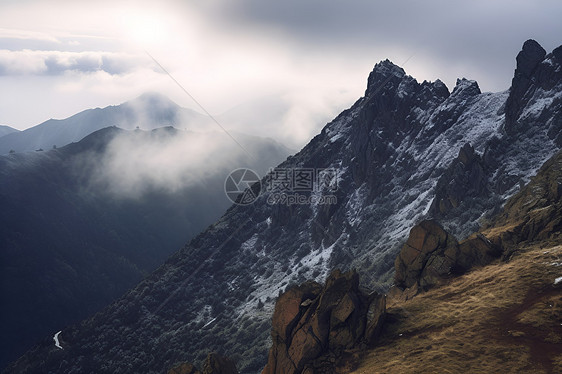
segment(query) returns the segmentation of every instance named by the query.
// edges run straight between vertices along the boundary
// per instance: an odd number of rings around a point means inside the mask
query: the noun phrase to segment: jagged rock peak
[[[453,90],[452,95],[475,96],[481,94],[481,91],[477,82],[473,80],[469,80],[465,78],[457,79],[455,88]]]
[[[450,92],[447,86],[439,79],[432,82],[424,80],[421,84],[422,92],[426,92],[426,95],[431,93],[430,96],[434,96],[438,98],[439,101],[443,101],[450,96]],[[429,96],[425,96],[426,99]]]
[[[444,82],[439,79],[437,79],[433,82],[429,82],[435,89],[440,90],[445,90],[447,93],[448,95],[449,91],[448,88]]]
[[[367,88],[365,96],[369,96],[369,94],[380,91],[390,80],[400,80],[406,76],[405,71],[400,67],[391,62],[390,60],[386,59],[376,64],[373,70],[369,75]]]
[[[386,59],[376,64],[374,68],[372,73],[387,76],[390,74],[392,74],[400,78],[406,75],[405,71],[400,67],[389,60],[387,59]]]
[[[510,93],[505,106],[505,124],[504,128],[507,134],[512,136],[529,131],[536,131],[538,125],[542,122],[537,120],[537,116],[530,111],[525,112],[524,108],[533,102],[540,101],[546,91],[558,90],[562,82],[562,52],[559,48],[547,55],[545,50],[535,40],[527,40],[516,58],[517,64],[511,86]],[[562,137],[559,124],[561,120],[557,119],[551,122],[548,136],[552,139],[556,139],[558,145],[562,144]],[[557,118],[560,111],[560,103],[555,99],[551,113]],[[542,112],[541,117],[547,114]]]
[[[523,45],[522,49],[519,53],[516,58],[517,65],[515,73],[515,76],[522,75],[529,79],[532,73],[539,63],[545,59],[546,53],[545,49],[537,42],[535,40],[529,39]]]

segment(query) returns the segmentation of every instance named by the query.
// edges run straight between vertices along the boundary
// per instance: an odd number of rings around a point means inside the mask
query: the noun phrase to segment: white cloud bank
[[[112,75],[124,74],[132,71],[143,65],[148,65],[145,57],[126,53],[103,52],[91,51],[78,52],[58,51],[48,51],[26,50],[15,51],[7,50],[0,50],[0,75],[59,75],[69,71],[74,72],[90,73],[102,71]]]

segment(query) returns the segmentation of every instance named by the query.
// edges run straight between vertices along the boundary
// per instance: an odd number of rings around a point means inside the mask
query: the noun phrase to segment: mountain
[[[0,125],[0,137],[2,137],[9,134],[19,132],[19,130],[13,128],[5,125]]]
[[[50,149],[54,147],[60,147],[79,140],[93,132],[109,126],[115,126],[128,130],[132,130],[138,127],[145,130],[149,130],[161,127],[170,126],[182,127],[187,126],[195,126],[195,123],[204,124],[210,124],[210,119],[194,111],[180,107],[163,95],[152,93],[148,93],[128,102],[115,106],[111,106],[104,108],[89,109],[62,120],[51,119],[31,128],[5,136],[0,139],[0,154],[7,154],[12,150],[16,152],[34,151],[40,149]]]
[[[460,243],[435,221],[427,220],[413,227],[395,262],[395,286],[387,295],[367,294],[359,286],[359,275],[354,271],[343,274],[336,268],[322,285],[312,280],[290,288],[277,298],[272,320],[272,345],[263,374],[378,372],[393,373],[476,372],[561,372],[562,330],[558,322],[562,309],[561,297],[562,277],[557,269],[562,253],[561,239],[562,205],[562,151],[558,153],[543,165],[531,182],[509,200],[483,233],[475,233]],[[185,362],[177,368],[194,366]]]
[[[296,155],[288,158],[258,184],[252,185],[240,202],[261,192],[253,204],[235,204],[214,224],[196,237],[126,295],[90,319],[63,330],[59,338],[64,349],[58,349],[50,336],[9,368],[7,372],[43,371],[124,372],[133,370],[148,373],[165,371],[178,362],[201,362],[210,350],[222,351],[237,361],[237,367],[244,373],[259,372],[266,363],[271,315],[276,297],[288,286],[309,279],[323,280],[336,267],[342,270],[356,269],[366,287],[381,291],[387,290],[393,281],[395,259],[413,226],[424,219],[433,218],[460,241],[478,228],[480,220],[496,213],[507,198],[517,192],[560,147],[562,126],[562,46],[547,54],[536,41],[528,40],[517,57],[517,66],[510,90],[498,93],[482,93],[475,81],[460,78],[451,93],[441,81],[419,83],[388,60],[376,64],[368,79],[365,95],[331,122]]]
[[[215,220],[231,203],[224,191],[224,180],[232,170],[244,165],[263,174],[286,157],[290,151],[273,140],[233,133],[243,150],[224,133],[195,133],[167,127],[149,131],[129,131],[110,127],[94,132],[79,142],[44,152],[17,153],[0,157],[0,296],[5,307],[0,313],[0,330],[5,338],[0,344],[2,366],[22,354],[44,336],[91,315],[119,297],[157,267],[173,252]]]

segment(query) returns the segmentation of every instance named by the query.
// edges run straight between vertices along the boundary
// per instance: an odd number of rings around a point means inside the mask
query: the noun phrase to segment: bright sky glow
[[[422,3],[411,0],[384,3],[355,0],[344,2],[323,0],[272,2],[253,0],[228,1],[224,0],[197,1],[164,0],[159,2],[118,0],[93,2],[62,0],[45,1],[33,0],[22,1],[6,0],[0,4],[0,122],[22,130],[51,118],[64,118],[88,108],[119,104],[149,91],[160,92],[185,107],[199,109],[144,52],[149,51],[211,114],[219,115],[232,110],[259,117],[264,126],[249,128],[237,123],[239,131],[271,136],[293,147],[302,145],[320,130],[325,123],[363,95],[368,74],[376,62],[388,58],[400,65],[413,56],[403,67],[407,73],[420,80],[442,79],[451,91],[458,77],[476,79],[484,91],[499,91],[509,87],[517,53],[526,39],[535,38],[549,52],[562,43],[561,2],[547,0],[536,2],[505,0],[456,3],[432,0]]]

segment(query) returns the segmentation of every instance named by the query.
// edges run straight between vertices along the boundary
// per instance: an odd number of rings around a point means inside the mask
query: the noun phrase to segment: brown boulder
[[[463,272],[468,270],[472,267],[486,265],[501,255],[501,249],[495,245],[482,234],[477,234],[460,243],[456,261],[456,268],[457,272]]]
[[[273,342],[263,374],[313,373],[320,371],[328,373],[335,371],[337,358],[364,343],[371,343],[380,331],[385,313],[385,297],[377,294],[366,295],[359,288],[359,278],[356,272],[342,273],[336,269],[328,278],[324,287],[312,281],[290,289],[281,295],[276,305],[273,320],[272,338]]]
[[[436,221],[423,221],[411,229],[409,237],[395,261],[395,285],[401,289],[407,289],[410,294],[407,298],[413,296],[420,290],[426,290],[441,283],[451,275],[461,274],[476,266],[486,265],[501,255],[501,250],[481,234],[477,234],[459,244],[455,238],[448,234]]]
[[[435,221],[423,221],[411,229],[409,237],[395,261],[395,284],[402,288],[407,288],[411,287],[415,284],[420,284],[425,288],[434,285],[441,278],[450,272],[454,261],[449,256],[456,254],[456,248],[458,244],[455,238],[451,236]]]

